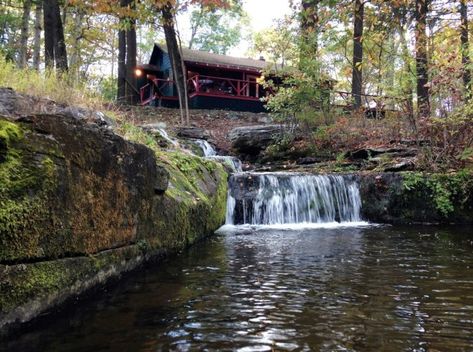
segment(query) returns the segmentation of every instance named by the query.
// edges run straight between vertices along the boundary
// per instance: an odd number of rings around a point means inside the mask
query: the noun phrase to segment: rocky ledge
[[[100,121],[67,114],[56,114],[13,116],[4,108],[4,117],[0,117],[0,329],[3,334],[11,327],[24,322],[110,278],[137,267],[146,260],[177,251],[216,230],[224,221],[226,200],[227,176],[221,165],[214,162],[178,152],[162,152],[125,140]]]
[[[437,224],[473,224],[473,173],[466,171],[447,174],[432,174],[413,172],[389,173],[367,173],[359,175],[360,190],[362,201],[362,210],[364,218],[376,223],[396,223],[404,224],[408,223]]]

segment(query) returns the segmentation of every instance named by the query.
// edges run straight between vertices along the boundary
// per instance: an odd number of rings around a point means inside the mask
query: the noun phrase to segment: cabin
[[[202,51],[183,48],[182,55],[187,71],[187,83],[190,109],[222,109],[226,110],[260,112],[265,111],[264,104],[260,99],[269,93],[261,85],[259,81],[262,71],[266,68],[276,68],[274,64],[268,63],[262,58],[258,60],[221,55]],[[140,101],[142,105],[149,105],[175,108],[179,106],[177,90],[173,80],[173,76],[170,58],[166,46],[155,44],[149,64],[138,66],[136,72],[140,94]]]

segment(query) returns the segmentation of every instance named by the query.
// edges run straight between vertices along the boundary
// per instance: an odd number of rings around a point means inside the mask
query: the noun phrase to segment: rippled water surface
[[[18,340],[4,345],[5,350],[88,351],[327,351],[473,351],[473,231],[463,228],[367,227],[363,228],[301,229],[293,231],[277,229],[230,229],[164,264],[143,269],[93,301],[84,303],[67,315],[63,314],[22,335]]]

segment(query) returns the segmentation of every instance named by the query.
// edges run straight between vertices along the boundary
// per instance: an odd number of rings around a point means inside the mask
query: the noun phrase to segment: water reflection
[[[33,345],[39,350],[58,351],[192,351],[198,350],[275,351],[472,351],[473,343],[473,234],[469,229],[402,228],[386,227],[285,230],[249,228],[242,231],[234,228],[162,266],[147,269],[124,282],[119,288],[105,293],[101,299],[83,305],[69,317],[61,316],[48,326],[40,327],[5,345],[6,350],[30,350]]]

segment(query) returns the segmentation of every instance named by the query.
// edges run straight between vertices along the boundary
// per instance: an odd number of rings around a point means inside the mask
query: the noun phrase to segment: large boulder
[[[231,141],[233,150],[242,157],[242,159],[248,160],[256,157],[271,144],[273,144],[278,138],[279,140],[283,128],[279,125],[257,125],[253,126],[237,127],[230,131],[229,138]]]
[[[50,114],[19,117],[0,117],[0,335],[16,324],[24,322],[112,277],[135,268],[144,261],[178,251],[199,239],[214,232],[224,221],[227,189],[227,175],[218,163],[175,151],[158,159],[165,151],[154,151],[143,145],[125,140],[107,127],[73,114],[62,115]]]
[[[360,191],[363,217],[369,221],[381,223],[446,223],[473,224],[473,178],[471,173],[433,174],[424,174],[412,172],[385,172],[383,173],[368,173],[359,175]]]
[[[15,119],[0,119],[0,138],[7,146],[4,161],[0,166],[0,200],[4,206],[0,213],[0,260],[9,262],[26,261],[57,258],[69,253],[85,255],[120,246],[135,241],[146,213],[146,203],[151,203],[156,194],[164,193],[168,186],[169,174],[165,168],[157,165],[154,153],[143,145],[129,142],[107,129],[94,124],[86,123],[81,119],[63,115],[34,115]],[[26,236],[28,240],[18,241]]]

